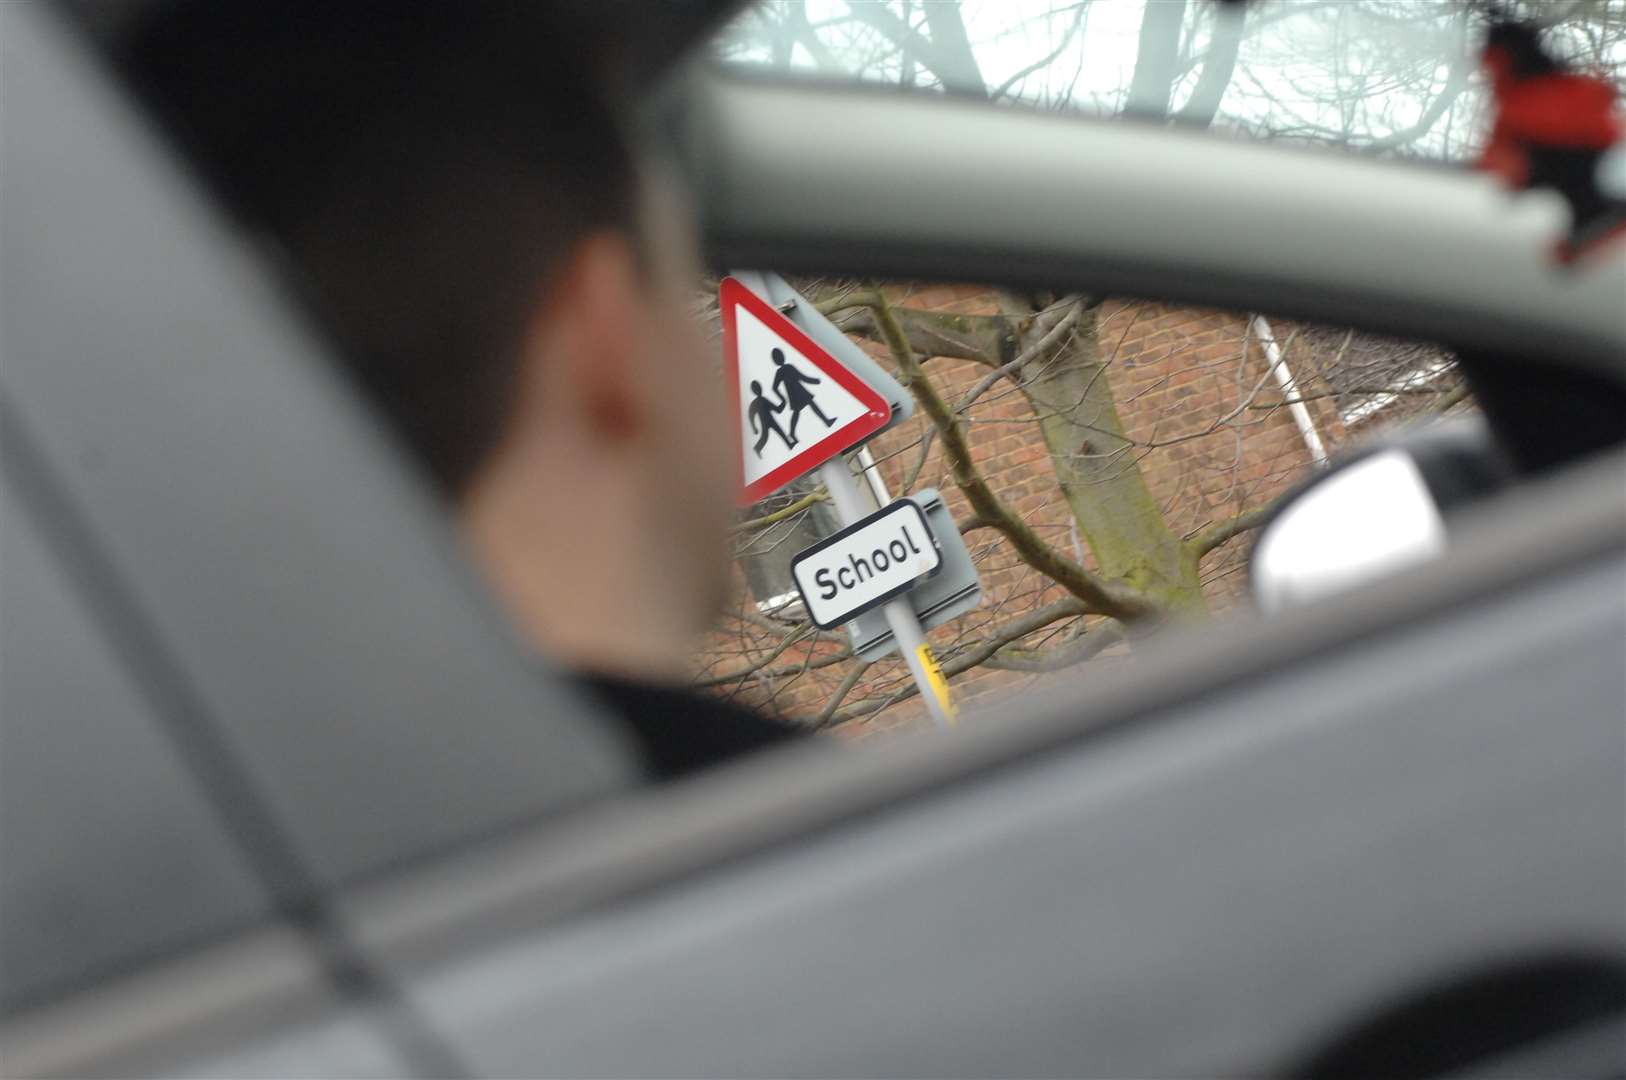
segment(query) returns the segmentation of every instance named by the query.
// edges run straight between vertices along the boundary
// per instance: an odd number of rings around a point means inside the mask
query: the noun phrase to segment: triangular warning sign
[[[786,317],[735,278],[725,278],[720,286],[720,301],[726,370],[738,433],[741,504],[754,503],[885,427],[892,413],[886,399],[806,335]]]

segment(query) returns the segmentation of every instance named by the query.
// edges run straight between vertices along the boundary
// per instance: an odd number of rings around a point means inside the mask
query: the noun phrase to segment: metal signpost
[[[908,498],[924,510],[928,529],[942,558],[941,569],[920,581],[904,595],[924,631],[929,631],[971,610],[980,602],[981,590],[978,573],[958,526],[939,492],[931,487],[911,493]],[[871,663],[891,653],[897,646],[883,612],[873,610],[860,614],[848,622],[847,629],[854,655]]]
[[[739,434],[738,453],[741,503],[755,502],[816,468],[845,529],[797,555],[792,570],[810,616],[821,627],[834,626],[879,607],[935,724],[951,725],[956,709],[908,593],[944,566],[944,544],[934,538],[923,505],[905,497],[873,513],[842,455],[910,414],[912,404],[907,391],[776,275],[743,273],[724,279],[719,293],[726,364]],[[957,584],[957,604],[977,595],[974,570],[970,588]],[[957,531],[951,530],[957,569],[965,552]]]
[[[940,727],[951,726],[957,710],[913,608],[905,596],[898,596],[885,602],[882,609],[897,646],[915,680],[932,720]],[[862,521],[867,511],[863,496],[844,459],[838,456],[820,466],[819,475],[828,490],[839,517],[845,524],[854,525]]]

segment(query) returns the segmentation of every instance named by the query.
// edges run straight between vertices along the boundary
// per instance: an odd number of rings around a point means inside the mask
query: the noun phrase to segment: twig
[[[1020,557],[1035,569],[1068,590],[1093,612],[1126,621],[1147,620],[1161,614],[1160,609],[1138,592],[1119,583],[1102,580],[1048,544],[994,494],[974,464],[967,440],[950,410],[923,371],[887,299],[879,289],[872,289],[869,295],[877,324],[903,379],[940,435],[954,480],[965,495],[974,513],[1004,534]]]
[[[1266,521],[1275,508],[1279,500],[1273,500],[1265,505],[1241,513],[1227,520],[1212,526],[1187,542],[1195,558],[1199,560],[1237,536],[1260,526]]]
[[[806,495],[783,508],[774,512],[736,524],[732,531],[736,534],[750,530],[766,527],[787,519],[818,503],[828,501],[829,497],[828,492],[821,488]]]
[[[830,725],[839,706],[868,670],[870,666],[869,662],[860,661],[853,666],[829,698],[811,725],[815,728],[822,728]]]

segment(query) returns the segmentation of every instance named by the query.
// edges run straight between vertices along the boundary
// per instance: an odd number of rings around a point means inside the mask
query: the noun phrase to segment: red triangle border
[[[735,429],[736,475],[740,484],[739,503],[744,506],[758,501],[842,452],[857,445],[886,426],[891,417],[891,407],[887,400],[771,305],[737,279],[729,277],[722,280],[719,293],[724,349],[725,373]],[[867,411],[861,416],[836,429],[751,484],[745,484],[744,437],[740,430],[740,384],[736,311],[742,306],[811,362],[817,368],[860,401]]]

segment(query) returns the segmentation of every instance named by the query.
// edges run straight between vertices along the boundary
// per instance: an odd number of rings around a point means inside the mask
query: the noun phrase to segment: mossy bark
[[[1097,334],[1097,310],[1086,301],[1070,331],[1053,345],[1042,340],[1058,325],[1054,296],[1001,293],[999,315],[962,315],[902,308],[887,308],[901,340],[891,343],[895,352],[907,348],[917,355],[968,358],[993,369],[1005,368],[1030,351],[1035,354],[1009,373],[1034,411],[1064,497],[1101,578],[1143,598],[1148,608],[1177,615],[1206,612],[1199,576],[1200,549],[1173,533],[1148,487],[1136,453],[1125,436],[1116,405],[1108,365],[1101,360]],[[872,312],[866,310],[844,322],[848,332],[887,341]],[[864,301],[848,297],[852,307]]]
[[[1109,369],[1100,357],[1093,310],[1081,317],[1075,332],[1052,353],[1032,359],[1019,374],[1021,386],[1037,417],[1060,487],[1083,538],[1104,577],[1122,580],[1168,611],[1183,614],[1206,612],[1197,563],[1190,546],[1172,531],[1148,487],[1133,447],[1125,436],[1115,402]]]

